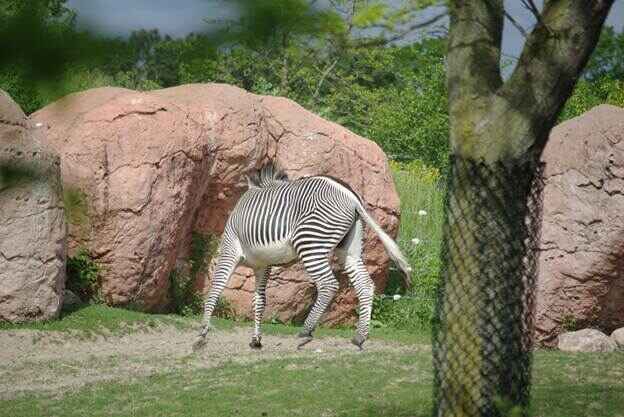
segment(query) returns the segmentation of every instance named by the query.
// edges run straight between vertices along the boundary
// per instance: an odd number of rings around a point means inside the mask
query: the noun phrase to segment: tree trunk
[[[449,180],[443,250],[443,264],[434,335],[435,395],[435,417],[488,416],[517,416],[526,414],[529,396],[532,313],[536,261],[534,253],[540,221],[539,187],[534,187],[534,177],[538,178],[537,161],[560,110],[569,96],[594,47],[613,0],[568,0],[546,1],[537,23],[529,36],[513,74],[504,83],[500,74],[500,51],[505,10],[503,0],[450,0],[448,4],[450,19],[447,78],[449,97],[450,143],[454,157]]]
[[[536,164],[534,159],[507,160],[488,164],[481,161],[456,157],[452,161],[448,187],[444,235],[443,260],[444,267],[436,315],[434,361],[436,365],[437,416],[508,416],[512,409],[526,409],[529,399],[528,384],[530,376],[532,305],[532,287],[535,277],[535,264],[532,249],[536,243],[535,225],[539,225],[539,206],[535,205],[537,188],[533,187]]]

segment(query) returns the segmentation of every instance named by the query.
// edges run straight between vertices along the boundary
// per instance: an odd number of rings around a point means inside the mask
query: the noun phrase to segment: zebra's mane
[[[266,163],[257,171],[248,176],[248,183],[249,187],[258,187],[260,188],[269,186],[278,183],[288,182],[288,178],[286,174],[279,168],[277,164],[272,161]]]

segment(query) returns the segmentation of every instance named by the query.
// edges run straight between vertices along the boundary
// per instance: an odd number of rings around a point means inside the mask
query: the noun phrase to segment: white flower
[[[39,127],[40,127],[44,124],[40,122],[39,122],[34,126]]]
[[[421,243],[421,240],[417,238],[412,239],[411,241],[413,245],[417,245]]]
[[[427,211],[423,210],[419,210],[418,213],[419,216],[425,216],[427,215]]]
[[[395,301],[398,301],[401,297],[401,295],[397,294],[396,293],[393,297],[394,302]]]

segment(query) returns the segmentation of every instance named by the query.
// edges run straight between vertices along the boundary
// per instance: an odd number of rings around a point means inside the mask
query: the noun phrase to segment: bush
[[[70,290],[78,296],[83,301],[88,301],[101,302],[100,287],[100,267],[92,258],[89,252],[85,249],[80,249],[76,255],[67,259],[67,273],[66,288]]]
[[[204,272],[208,264],[216,252],[218,244],[218,239],[213,236],[205,236],[199,233],[193,232],[191,239],[191,244],[188,262],[188,267],[186,271],[182,271],[175,269],[170,273],[170,297],[171,309],[174,313],[186,316],[190,315],[199,314],[202,310],[203,299],[196,289],[196,283],[200,273]]]

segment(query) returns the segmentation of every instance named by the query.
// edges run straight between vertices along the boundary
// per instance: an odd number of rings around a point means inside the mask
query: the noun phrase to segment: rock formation
[[[544,208],[537,299],[536,334],[538,343],[553,346],[559,333],[565,328],[597,327],[608,333],[624,324],[624,109],[602,104],[583,115],[554,127],[543,155],[546,166],[545,171]]]
[[[167,310],[169,300],[169,280],[176,263],[188,256],[192,232],[220,236],[229,212],[246,188],[245,175],[258,168],[268,159],[277,160],[291,178],[317,174],[332,175],[348,183],[362,196],[374,218],[393,236],[397,232],[399,203],[385,155],[377,145],[307,111],[288,99],[257,96],[235,87],[217,84],[195,84],[148,92],[139,92],[116,88],[99,88],[68,96],[35,113],[32,119],[44,124],[50,145],[61,155],[63,182],[83,196],[88,213],[83,221],[70,225],[70,248],[86,247],[102,267],[102,289],[105,300],[112,305],[132,306],[149,311]],[[284,321],[301,318],[311,305],[316,290],[299,266],[276,268],[268,288],[267,318],[276,317]],[[225,292],[225,297],[238,314],[250,315],[254,283],[251,270],[240,267]],[[369,233],[365,242],[366,262],[378,289],[384,289],[388,259],[380,242]],[[356,300],[352,291],[342,288],[326,319],[333,323],[353,320]]]
[[[0,89],[0,321],[19,322],[50,319],[58,315],[62,305],[65,280],[66,245],[66,229],[63,207],[59,158],[42,145],[39,131],[10,97]]]

